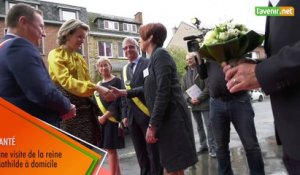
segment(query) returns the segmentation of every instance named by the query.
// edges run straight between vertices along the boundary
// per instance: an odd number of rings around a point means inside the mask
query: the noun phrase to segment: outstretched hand
[[[114,93],[113,94],[111,90],[107,90],[104,95],[103,93],[101,96],[105,101],[113,101],[117,99],[118,98]]]
[[[117,98],[120,97],[127,96],[127,91],[124,89],[119,89],[115,87],[110,86],[111,90],[110,88],[110,92],[116,96]]]

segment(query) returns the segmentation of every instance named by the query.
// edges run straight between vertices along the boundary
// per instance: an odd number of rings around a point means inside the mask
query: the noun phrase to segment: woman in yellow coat
[[[100,140],[100,130],[94,108],[98,108],[91,101],[89,97],[93,95],[94,91],[98,91],[100,95],[109,94],[108,89],[104,87],[92,83],[89,73],[87,64],[82,55],[76,52],[84,42],[90,27],[79,20],[73,19],[64,23],[59,30],[57,39],[59,47],[51,51],[48,56],[49,72],[52,79],[57,86],[70,100],[77,108],[77,113],[76,117],[70,120],[64,121],[61,122],[61,128],[71,134],[80,138],[81,139],[94,145],[98,145]]]

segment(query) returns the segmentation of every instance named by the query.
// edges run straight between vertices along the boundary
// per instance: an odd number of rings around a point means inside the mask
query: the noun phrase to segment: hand
[[[196,105],[200,103],[200,101],[196,98],[191,98],[191,103],[194,105]]]
[[[105,124],[107,119],[106,117],[102,116],[98,116],[98,120],[101,125]]]
[[[107,88],[102,86],[96,85],[96,90],[102,98],[106,101],[114,101],[116,99],[115,95],[111,93],[111,91]]]
[[[146,142],[150,144],[153,144],[157,142],[158,140],[159,139],[155,137],[156,133],[156,128],[150,127],[148,127],[146,133]]]
[[[242,63],[234,67],[230,66],[231,65],[222,64],[224,73],[225,73],[225,79],[227,82],[227,86],[228,90],[232,93],[237,92],[243,90],[247,90],[259,88],[260,86],[255,74],[255,72],[256,64],[250,63]]]
[[[112,88],[110,90],[115,96],[120,97],[127,96],[127,91],[124,89],[119,89],[115,87],[111,87],[113,86],[109,87]]]
[[[106,101],[110,101],[108,102],[116,100],[118,97],[110,90],[109,90],[104,94],[100,96]]]
[[[128,118],[124,118],[122,121],[122,122],[124,126],[124,127],[128,127]]]
[[[60,116],[62,119],[63,120],[67,120],[72,118],[76,116],[76,106],[73,104],[71,104],[71,110],[67,113]]]

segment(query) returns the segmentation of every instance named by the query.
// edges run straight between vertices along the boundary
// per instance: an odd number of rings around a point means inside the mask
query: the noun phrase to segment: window
[[[40,46],[39,44],[38,49],[40,51],[41,55],[44,55],[45,54],[44,41],[44,37],[43,37],[40,42]]]
[[[122,46],[122,42],[119,42],[118,45],[118,57],[125,57],[125,56]]]
[[[16,3],[9,2],[8,5],[8,9],[12,8],[15,4],[16,6]]]
[[[117,22],[112,21],[104,20],[104,29],[115,30],[119,30],[119,23]]]
[[[135,24],[131,24],[125,23],[123,25],[123,31],[131,32],[136,33],[137,31],[137,26]]]
[[[59,10],[59,16],[61,21],[66,21],[72,19],[79,19],[79,14],[80,8],[73,7],[61,4],[62,5],[58,5],[57,7]]]
[[[61,10],[61,16],[60,14],[61,21],[66,21],[72,19],[77,19],[77,13],[74,11]]]
[[[103,41],[99,41],[98,44],[99,56],[103,56],[110,57],[112,56],[112,42]]]
[[[6,5],[5,3],[6,7],[6,14],[8,12],[10,8],[11,8],[15,5],[22,2],[23,1],[17,2],[12,2],[6,1]],[[34,4],[29,4],[25,3],[28,5],[32,6],[34,8],[38,9],[38,5],[36,3],[32,2],[30,2]]]
[[[85,56],[84,53],[84,42],[77,51],[79,53],[83,56]]]

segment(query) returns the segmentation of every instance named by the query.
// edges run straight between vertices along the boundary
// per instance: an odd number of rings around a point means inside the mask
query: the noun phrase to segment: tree
[[[186,70],[185,69],[186,65],[186,61],[185,60],[187,52],[182,48],[175,46],[171,46],[173,47],[168,48],[169,53],[170,53],[174,60],[176,64],[177,70],[178,75],[181,81],[181,79]]]

